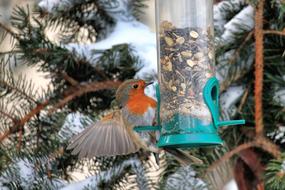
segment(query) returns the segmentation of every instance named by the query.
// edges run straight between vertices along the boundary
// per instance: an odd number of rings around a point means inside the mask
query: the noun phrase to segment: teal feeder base
[[[194,117],[177,113],[173,115],[173,117],[166,122],[161,123],[162,126],[161,135],[158,142],[157,147],[183,148],[189,148],[198,147],[213,146],[220,145],[223,143],[218,135],[216,130],[211,121],[204,121]]]
[[[200,133],[194,133],[190,134],[177,134],[171,135],[161,136],[157,144],[158,147],[180,148],[186,148],[205,147],[209,147],[214,146],[221,145],[224,143],[223,142],[219,136],[215,133],[210,134]]]
[[[205,103],[208,107],[211,113],[212,121],[205,121],[189,116],[183,115],[176,113],[168,122],[161,123],[160,118],[160,96],[159,87],[156,88],[157,100],[158,117],[157,126],[137,126],[133,129],[137,132],[150,131],[160,131],[161,136],[160,137],[157,144],[158,147],[181,148],[209,147],[213,147],[218,145],[222,145],[223,143],[217,132],[219,127],[225,126],[245,124],[245,120],[240,120],[220,121],[219,102],[219,85],[218,81],[215,77],[211,77],[207,82],[204,88],[203,93]]]

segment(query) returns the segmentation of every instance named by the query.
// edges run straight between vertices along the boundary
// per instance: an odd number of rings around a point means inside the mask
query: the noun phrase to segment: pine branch
[[[51,27],[58,28],[61,30],[62,36],[62,41],[67,42],[74,40],[81,42],[87,40],[93,42],[97,41],[106,37],[112,29],[115,23],[115,21],[106,11],[103,6],[101,6],[99,1],[94,1],[90,0],[82,1],[71,0],[71,1],[61,3],[61,8],[56,7],[51,13],[42,12],[42,17],[46,19]],[[82,30],[85,30],[85,34],[87,33],[88,35],[82,35]],[[114,3],[112,2],[105,2],[108,3]]]
[[[210,172],[219,165],[224,162],[228,160],[236,154],[240,153],[242,151],[252,147],[258,147],[266,151],[271,154],[276,158],[280,157],[281,153],[278,146],[272,143],[268,140],[263,137],[257,137],[255,140],[250,142],[244,143],[238,146],[232,150],[223,155],[220,159],[216,161],[209,167],[208,168],[206,173]]]
[[[18,38],[17,34],[9,27],[4,24],[0,22],[0,28],[2,28],[7,32],[13,36],[13,37]]]
[[[18,120],[11,115],[7,113],[2,110],[0,110],[0,114],[10,119],[14,124],[18,123]]]
[[[79,84],[80,83],[71,77],[64,71],[63,73],[62,71],[62,74],[63,78],[73,86],[75,86]]]
[[[122,83],[118,81],[106,81],[104,82],[93,82],[86,84],[81,84],[75,87],[72,87],[64,92],[62,93],[64,94],[68,94],[67,96],[52,108],[49,111],[49,115],[57,109],[63,106],[75,98],[83,95],[89,92],[93,92],[106,89],[111,89],[116,88]],[[50,104],[51,100],[45,100],[44,102],[39,104],[26,115],[21,119],[12,127],[4,132],[4,133],[0,134],[0,143],[10,135],[16,132],[17,132],[18,128],[23,126],[32,118],[37,114],[39,113]]]
[[[285,36],[285,29],[282,30],[284,31],[270,30],[264,30],[263,33],[266,34],[272,34],[281,35]]]
[[[132,13],[139,21],[140,16],[144,14],[144,10],[143,9],[147,8],[146,1],[148,0],[138,0],[134,1],[129,1],[130,3],[131,8],[132,6],[131,11],[132,9]]]
[[[241,111],[246,102],[247,98],[249,94],[249,88],[246,88],[246,89],[243,96],[242,97],[239,105],[237,110],[238,110],[239,113],[241,113]]]
[[[16,148],[18,152],[20,152],[22,144],[23,132],[23,127],[20,127],[18,133],[18,142]]]
[[[22,90],[21,89],[14,86],[5,81],[0,79],[0,84],[4,85],[4,86],[17,92],[28,100],[37,104],[39,102],[37,101],[32,97],[30,96]]]
[[[118,81],[105,81],[103,82],[98,82],[87,84],[82,84],[72,89],[72,91],[69,95],[65,96],[65,98],[61,100],[48,111],[49,114],[62,107],[75,98],[87,93],[101,90],[106,89],[111,89],[116,88],[122,83]]]
[[[240,51],[243,49],[247,42],[251,39],[253,35],[253,31],[252,31],[248,33],[245,38],[241,44],[235,51],[233,56],[229,61],[230,64],[236,63],[235,62],[240,55]]]
[[[0,52],[0,55],[12,54],[23,53],[23,51],[19,50],[10,50],[12,51]]]
[[[256,9],[255,18],[255,29],[254,33],[255,37],[255,49],[256,47],[255,56],[255,84],[254,88],[255,110],[255,115],[256,135],[258,136],[262,136],[263,134],[264,123],[263,122],[263,110],[262,106],[263,90],[263,77],[264,59],[263,48],[264,50],[263,43],[264,38],[263,27],[263,18],[264,4],[264,0],[260,0]]]
[[[232,150],[223,155],[220,159],[216,161],[208,167],[206,173],[208,173],[214,170],[214,168],[215,168],[222,163],[228,160],[233,156],[236,154],[237,154],[241,151],[252,147],[255,146],[255,142],[253,141],[251,142],[245,143],[238,146]]]
[[[47,100],[42,103],[37,105],[37,106],[21,119],[12,127],[5,131],[4,133],[0,134],[0,143],[10,135],[18,131],[17,130],[17,129],[27,123],[31,118],[37,114],[44,108],[48,105],[49,101]]]
[[[252,149],[247,149],[240,152],[240,157],[236,162],[234,170],[234,175],[239,187],[237,188],[241,189],[245,189],[252,190],[250,189],[264,190],[264,186],[262,178],[262,175],[264,171],[264,167],[262,163],[261,162],[260,155],[255,151]],[[252,178],[253,177],[257,180],[248,180],[248,178]]]
[[[285,189],[285,154],[283,153],[281,158],[280,159],[276,159],[270,160],[268,164],[267,165],[266,171],[264,176],[265,178],[266,185],[267,189],[274,190],[276,190]]]
[[[233,67],[234,72],[230,73],[226,80],[224,80],[221,84],[220,91],[222,92],[226,90],[234,81],[236,81],[244,76],[248,71],[245,69],[241,69],[237,71],[234,67],[236,66],[233,64],[237,64],[238,60],[238,59],[241,55],[241,51],[244,50],[245,47],[248,41],[252,39],[253,33],[253,31],[250,31],[245,37],[242,41],[241,45],[237,48],[230,59],[229,58],[228,64],[231,66],[229,67]]]

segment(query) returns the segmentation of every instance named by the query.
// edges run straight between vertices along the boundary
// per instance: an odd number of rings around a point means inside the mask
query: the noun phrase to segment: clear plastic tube
[[[162,135],[168,134],[193,132],[191,128],[195,127],[197,120],[207,126],[212,124],[211,114],[203,99],[203,89],[209,78],[215,76],[214,62],[214,41],[213,18],[213,0],[156,0],[156,20],[158,48],[158,62],[159,78],[161,98],[161,111]]]

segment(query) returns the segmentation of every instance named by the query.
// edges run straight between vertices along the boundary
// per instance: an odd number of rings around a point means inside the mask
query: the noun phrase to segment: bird
[[[141,149],[145,151],[149,151],[157,155],[161,152],[161,149],[155,146],[158,135],[151,132],[137,132],[133,130],[135,126],[151,126],[155,121],[157,116],[157,112],[156,110],[157,104],[156,100],[150,97],[145,94],[145,88],[153,83],[151,82],[147,83],[146,81],[139,79],[129,79],[122,83],[116,91],[115,99],[119,107],[119,108],[104,117],[100,120],[92,124],[81,132],[71,138],[69,145],[67,147],[68,150],[72,150],[71,154],[76,155],[80,158],[85,158],[83,157],[91,158],[101,156],[111,156],[126,155],[137,152]],[[166,147],[165,151],[175,156],[183,165],[187,165],[191,162],[200,162],[198,158],[193,157],[177,149],[167,149]]]

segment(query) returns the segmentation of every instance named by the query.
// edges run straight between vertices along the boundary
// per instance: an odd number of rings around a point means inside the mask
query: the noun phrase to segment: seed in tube
[[[196,39],[200,36],[199,35],[196,31],[192,30],[191,32],[190,30],[190,35],[192,38]]]
[[[171,72],[172,70],[172,64],[169,60],[168,62],[166,62],[163,68],[166,70]]]
[[[180,44],[180,45],[184,43],[185,41],[186,40],[182,37],[178,37],[176,40],[176,43]]]
[[[174,44],[174,40],[173,42],[172,38],[168,37],[164,37],[165,41],[168,46],[173,46]]]
[[[196,62],[195,62],[190,59],[188,61],[187,59],[187,64],[191,67],[195,66],[196,64]]]
[[[192,52],[190,51],[182,51],[181,54],[184,58],[190,58],[192,56]]]

